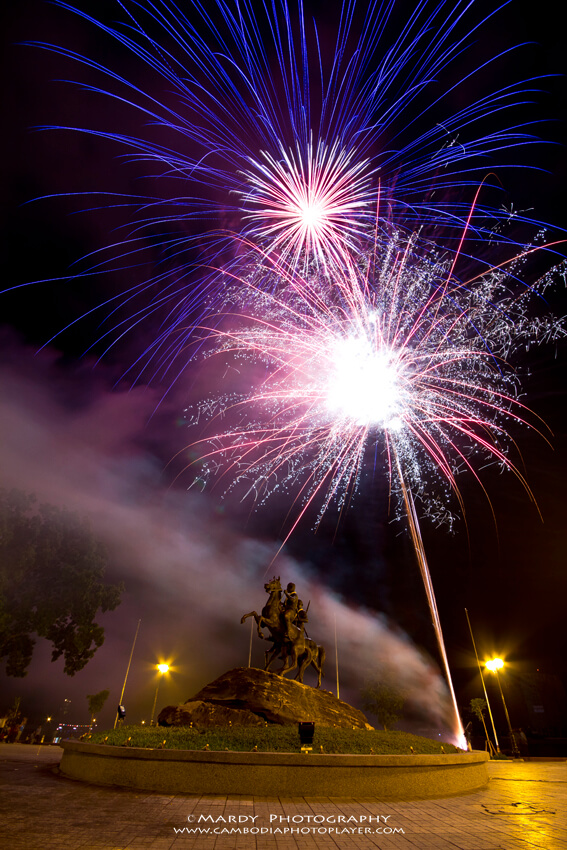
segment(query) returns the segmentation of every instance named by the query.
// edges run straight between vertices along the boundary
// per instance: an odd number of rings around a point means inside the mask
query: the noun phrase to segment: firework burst
[[[199,485],[211,475],[259,505],[281,489],[290,495],[286,541],[306,513],[315,507],[320,518],[334,501],[341,509],[354,498],[363,476],[376,473],[377,464],[387,471],[391,491],[397,498],[399,512],[406,520],[427,596],[436,637],[454,707],[456,742],[465,746],[438,610],[422,539],[416,502],[437,523],[450,519],[448,491],[453,491],[463,509],[456,476],[467,468],[483,487],[478,469],[491,461],[514,473],[531,496],[530,487],[510,456],[515,444],[510,432],[514,423],[538,428],[537,418],[519,401],[519,379],[510,362],[518,348],[564,335],[564,326],[553,317],[534,317],[534,300],[553,282],[551,272],[529,289],[518,281],[522,263],[535,248],[529,246],[513,261],[460,281],[455,275],[456,259],[394,229],[379,234],[364,255],[344,255],[342,269],[314,268],[304,276],[257,250],[258,262],[231,287],[238,314],[227,316],[221,329],[205,328],[212,355],[223,358],[228,375],[239,374],[239,384],[250,380],[250,389],[204,400],[193,414],[193,425],[205,418],[207,435],[190,448],[199,450]]]
[[[154,376],[172,375],[181,368],[178,329],[185,328],[187,337],[202,319],[204,300],[216,297],[218,307],[224,300],[222,275],[202,275],[202,265],[232,267],[240,275],[242,249],[248,239],[281,256],[281,261],[306,275],[311,261],[323,266],[337,262],[344,250],[359,252],[380,202],[380,214],[408,233],[427,223],[443,232],[445,250],[456,249],[459,231],[468,214],[460,190],[484,178],[488,156],[495,168],[501,153],[534,141],[526,122],[509,123],[516,107],[523,106],[533,83],[523,79],[477,96],[473,77],[498,63],[504,54],[498,54],[458,76],[457,66],[487,19],[475,16],[470,0],[421,2],[402,16],[391,0],[343,3],[339,14],[317,24],[301,0],[254,3],[249,0],[188,1],[183,7],[163,0],[119,1],[111,22],[57,0],[56,4],[96,31],[106,49],[99,59],[46,43],[39,45],[84,68],[85,80],[77,83],[96,100],[102,96],[120,106],[120,128],[54,126],[49,129],[87,133],[115,143],[129,159],[144,162],[151,189],[115,200],[124,213],[124,228],[94,263],[90,256],[87,274],[142,265],[153,254],[159,233],[160,269],[111,299],[106,334],[111,344],[147,323],[160,328],[139,360],[139,375],[148,380],[148,363]],[[494,237],[493,223],[507,217],[505,210],[476,206],[472,230],[480,242]],[[152,80],[147,89],[139,79]]]
[[[359,160],[336,145],[329,149],[320,141],[315,152],[311,142],[307,150],[307,161],[303,159],[300,146],[291,154],[282,149],[279,161],[266,153],[263,163],[253,162],[246,176],[251,189],[243,202],[243,209],[252,208],[247,215],[250,221],[250,235],[261,244],[267,244],[272,252],[281,255],[282,260],[305,271],[311,261],[324,266],[336,263],[342,265],[346,252],[359,247],[360,238],[366,234],[376,200],[367,162]]]
[[[432,476],[458,495],[457,474],[466,468],[479,480],[478,468],[489,460],[513,471],[529,491],[528,486],[511,458],[510,423],[537,425],[535,419],[520,402],[518,377],[509,362],[520,346],[562,334],[561,324],[544,316],[533,319],[534,299],[551,283],[551,273],[534,288],[522,287],[517,279],[523,257],[466,281],[454,277],[454,260],[393,229],[387,236],[381,235],[365,255],[345,261],[341,274],[318,269],[303,277],[265,255],[231,289],[240,311],[212,333],[213,352],[242,373],[257,374],[260,363],[264,374],[248,391],[209,398],[198,407],[194,417],[209,419],[205,465],[210,474],[218,472],[234,486],[245,483],[247,494],[260,504],[274,491],[292,485],[300,504],[298,516],[316,501],[322,514],[334,500],[341,506],[356,490],[361,477],[373,467],[377,449],[385,461],[393,491],[401,496],[400,479],[439,521],[447,501],[430,492]],[[231,426],[212,435],[218,411]]]

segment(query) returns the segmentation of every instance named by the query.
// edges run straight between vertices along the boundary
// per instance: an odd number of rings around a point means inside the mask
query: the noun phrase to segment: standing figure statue
[[[296,680],[302,683],[305,670],[312,664],[318,675],[317,687],[320,687],[326,650],[308,637],[305,631],[305,624],[308,620],[307,612],[295,589],[295,584],[290,582],[283,592],[279,576],[264,584],[264,588],[269,595],[267,603],[259,615],[255,610],[241,617],[241,624],[252,615],[256,621],[259,638],[270,640],[274,646],[265,652],[265,670],[269,670],[271,664],[277,658],[283,659],[283,666],[276,672],[279,676],[297,668]],[[263,627],[270,631],[270,636],[266,637],[262,632]],[[282,591],[286,598],[281,601]]]

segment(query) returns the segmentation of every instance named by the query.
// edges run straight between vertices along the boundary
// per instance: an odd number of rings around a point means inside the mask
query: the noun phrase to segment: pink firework
[[[479,481],[478,468],[489,460],[513,472],[530,491],[510,454],[514,444],[508,433],[510,422],[526,424],[534,419],[517,398],[518,376],[508,363],[516,348],[563,332],[554,320],[530,315],[535,290],[515,283],[523,258],[464,282],[454,278],[454,261],[416,244],[417,240],[391,231],[354,262],[344,259],[341,273],[320,268],[299,276],[292,268],[258,253],[258,263],[236,282],[233,291],[241,312],[227,317],[221,328],[213,331],[211,353],[236,369],[242,382],[250,374],[250,392],[230,391],[200,403],[194,419],[206,420],[201,475],[220,474],[230,487],[246,484],[248,496],[262,503],[273,490],[293,486],[297,520],[316,501],[322,514],[333,501],[340,505],[356,491],[360,478],[367,473],[367,449],[380,449],[392,488],[403,504],[402,484],[423,501],[424,511],[440,519],[448,516],[448,488],[458,495],[457,474],[467,468]],[[215,434],[218,413],[229,425]],[[549,276],[539,281],[539,290],[551,282]],[[255,379],[260,364],[263,379]]]
[[[316,264],[326,266],[342,262],[344,253],[357,246],[371,219],[376,201],[376,191],[371,186],[371,174],[367,162],[335,144],[329,147],[320,141],[315,148],[312,140],[304,153],[300,148],[285,150],[282,146],[279,159],[264,151],[261,160],[250,160],[250,168],[245,174],[249,190],[243,200],[243,208],[250,223],[249,230],[252,237],[267,245],[293,268],[300,264],[304,271],[314,259]]]

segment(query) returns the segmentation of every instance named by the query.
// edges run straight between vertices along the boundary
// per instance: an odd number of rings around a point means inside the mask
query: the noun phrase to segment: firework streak
[[[217,415],[238,425],[205,438],[216,445],[207,455],[207,468],[236,482],[249,481],[249,492],[260,503],[273,489],[301,480],[298,499],[303,506],[319,496],[323,511],[335,500],[341,507],[355,488],[378,441],[386,458],[393,490],[399,493],[397,469],[434,518],[441,519],[445,505],[430,492],[434,478],[458,494],[456,475],[466,467],[479,480],[477,468],[491,460],[514,472],[527,485],[508,454],[512,443],[507,431],[510,421],[535,424],[535,419],[518,399],[519,381],[509,362],[513,354],[529,342],[549,340],[563,331],[553,316],[534,318],[534,302],[551,282],[552,274],[543,277],[537,287],[525,288],[516,279],[524,257],[463,282],[453,276],[454,259],[393,230],[376,238],[365,255],[345,256],[342,272],[315,268],[305,277],[264,253],[240,278],[225,274],[225,294],[235,300],[220,328],[203,327],[210,351],[240,375],[259,373],[251,364],[262,364],[263,378],[242,394],[213,395],[199,405],[194,418],[214,425]]]
[[[514,149],[536,142],[524,113],[535,80],[508,80],[512,47],[477,62],[477,38],[483,27],[501,8],[478,20],[471,0],[420,0],[410,12],[392,0],[334,2],[317,21],[302,0],[186,0],[182,3],[142,0],[118,2],[107,20],[57,0],[54,4],[80,17],[103,44],[100,55],[88,56],[51,44],[39,44],[84,68],[81,89],[92,94],[94,104],[107,97],[114,114],[119,106],[120,127],[97,126],[96,109],[90,126],[49,128],[91,134],[116,144],[129,160],[142,162],[149,179],[139,182],[141,194],[117,196],[116,205],[129,219],[129,228],[100,254],[89,272],[132,268],[133,281],[149,258],[157,270],[107,302],[110,344],[151,324],[153,339],[138,361],[139,378],[174,378],[183,369],[186,338],[203,319],[203,305],[213,299],[221,309],[225,299],[221,277],[205,268],[222,266],[242,274],[242,253],[250,242],[270,253],[305,275],[313,258],[324,268],[339,263],[345,252],[357,253],[375,227],[379,200],[379,230],[389,220],[409,235],[426,226],[447,251],[457,251],[466,225],[468,253],[488,240],[513,241],[500,226],[510,217],[497,194],[497,203],[483,207],[485,192],[470,217],[471,192],[487,177],[487,160],[500,171],[514,164]],[[495,91],[477,84],[488,75],[504,82]],[[108,205],[112,190],[101,193],[100,204]]]

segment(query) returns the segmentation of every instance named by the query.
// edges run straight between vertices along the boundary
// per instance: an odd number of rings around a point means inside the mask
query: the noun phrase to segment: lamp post
[[[489,715],[492,726],[496,747],[496,752],[500,754],[500,749],[495,724],[485,683],[481,665],[477,650],[468,611],[465,607],[465,612],[468,624],[474,651],[478,667]],[[488,733],[486,733],[487,741],[488,739]]]
[[[119,720],[124,720],[125,712],[123,704],[123,699],[128,676],[139,629],[141,622],[139,618],[137,626],[128,663],[119,702],[113,728],[115,729]]]
[[[486,668],[495,674],[503,704],[511,741],[513,755],[516,759],[521,755],[513,732],[509,715],[501,684],[498,671],[504,667],[504,661],[500,658],[494,658],[485,663]]]
[[[156,707],[159,687],[164,674],[168,672],[169,668],[169,664],[161,663],[157,665],[157,669],[160,675],[157,683],[154,700],[151,716],[150,722],[150,726],[152,726]]]

